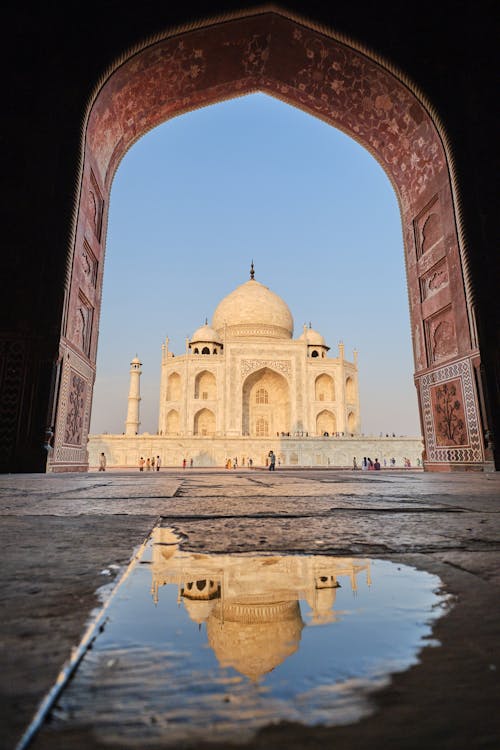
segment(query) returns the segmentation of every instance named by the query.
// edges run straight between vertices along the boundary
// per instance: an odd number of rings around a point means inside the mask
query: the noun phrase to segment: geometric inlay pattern
[[[49,459],[49,464],[59,465],[63,464],[83,466],[87,464],[87,442],[94,374],[91,366],[86,362],[72,349],[63,347],[61,353],[63,362],[53,452]]]
[[[466,359],[442,367],[419,378],[427,457],[427,462],[442,463],[450,462],[471,463],[482,462],[484,459],[477,402],[474,385],[472,366],[470,360]]]

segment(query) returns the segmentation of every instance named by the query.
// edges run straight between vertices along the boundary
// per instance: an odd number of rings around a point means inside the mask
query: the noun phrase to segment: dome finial
[[[250,279],[253,280],[254,280],[254,273],[255,275],[254,268],[253,258],[251,262],[250,273]]]

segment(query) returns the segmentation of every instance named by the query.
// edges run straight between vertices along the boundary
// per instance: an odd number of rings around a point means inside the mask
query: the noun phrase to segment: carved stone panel
[[[435,422],[437,446],[467,446],[468,440],[464,407],[464,398],[460,378],[431,387],[431,401]]]
[[[97,278],[98,262],[89,244],[85,241],[82,248],[80,260],[83,273],[83,277],[90,287],[96,288]]]
[[[483,461],[483,448],[481,440],[480,422],[474,383],[472,366],[469,360],[461,360],[445,366],[423,376],[419,380],[427,457],[429,463],[474,463]]]
[[[91,171],[90,178],[90,184],[88,194],[88,214],[91,225],[96,238],[100,241],[101,236],[104,202],[95,177]]]
[[[449,274],[446,259],[443,259],[420,278],[421,300],[423,301],[433,296],[438,292],[449,284]]]
[[[439,202],[436,196],[414,220],[414,227],[417,256],[419,258],[425,254],[429,253],[439,246],[443,246],[444,252],[444,233]]]
[[[454,318],[451,306],[449,306],[425,321],[427,350],[429,364],[445,360],[457,355],[458,351]]]
[[[78,446],[82,445],[83,429],[84,409],[86,397],[86,381],[72,368],[69,377],[69,381],[67,401],[68,406],[66,416],[65,432],[63,441],[65,445],[74,445]]]
[[[72,349],[63,347],[61,353],[63,362],[53,451],[49,458],[49,471],[82,470],[87,466],[87,444],[94,373],[91,367],[79,356]]]
[[[80,290],[77,306],[74,315],[71,340],[86,356],[89,356],[90,350],[92,330],[93,316],[94,311],[93,307],[82,292]]]

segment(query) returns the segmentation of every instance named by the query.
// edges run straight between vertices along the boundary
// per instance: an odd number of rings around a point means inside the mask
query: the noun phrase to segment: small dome
[[[230,336],[240,336],[244,337],[253,336],[288,339],[293,336],[293,318],[289,308],[283,299],[259,282],[252,278],[238,287],[220,302],[213,315],[212,324],[219,336],[223,335],[225,323]]]
[[[132,365],[136,364],[140,365],[142,364],[137,356],[133,359],[132,359],[130,364]]]
[[[325,341],[323,336],[318,332],[312,328],[308,328],[307,330],[300,335],[299,340],[303,340],[306,339],[308,346],[318,346],[328,348]]]
[[[212,327],[206,324],[196,330],[191,338],[190,343],[216,343],[220,344],[220,338],[217,333]]]

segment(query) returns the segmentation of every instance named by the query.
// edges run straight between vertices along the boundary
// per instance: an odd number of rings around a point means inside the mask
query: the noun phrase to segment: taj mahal
[[[210,326],[207,319],[186,342],[185,354],[176,355],[170,350],[168,336],[162,346],[158,426],[157,434],[140,433],[140,380],[142,364],[137,356],[130,364],[130,384],[124,434],[120,435],[95,435],[89,437],[89,466],[97,466],[100,453],[104,452],[109,466],[136,467],[141,457],[160,457],[161,466],[264,466],[270,449],[276,453],[279,466],[352,466],[354,458],[359,462],[366,455],[389,461],[400,452],[416,466],[423,447],[421,439],[405,438],[412,442],[402,445],[375,445],[361,437],[357,351],[350,362],[345,356],[343,343],[339,343],[337,356],[329,356],[330,348],[321,334],[306,324],[298,337],[294,339],[294,320],[287,303],[277,294],[256,279],[252,261],[249,279],[223,298],[214,311]]]

